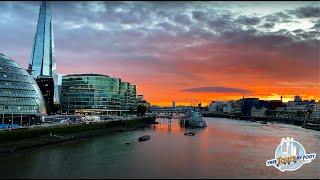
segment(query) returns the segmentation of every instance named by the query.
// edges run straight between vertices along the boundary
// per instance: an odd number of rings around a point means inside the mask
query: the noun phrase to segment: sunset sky
[[[175,101],[177,105],[190,105],[200,101],[204,105],[213,100],[225,100],[238,99],[242,97],[258,97],[262,99],[279,99],[282,93],[284,101],[292,100],[294,95],[300,95],[305,99],[313,99],[320,100],[319,70],[320,56],[320,2],[53,2],[53,22],[57,68],[57,72],[62,74],[85,73],[98,73],[117,77],[137,85],[138,94],[143,94],[151,104],[168,105]],[[0,2],[0,52],[14,59],[26,69],[30,56],[39,12],[40,2]]]

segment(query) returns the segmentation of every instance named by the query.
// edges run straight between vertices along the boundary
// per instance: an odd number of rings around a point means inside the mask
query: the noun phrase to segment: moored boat
[[[189,136],[194,136],[196,134],[193,132],[185,132],[184,135]]]
[[[190,111],[187,115],[187,120],[185,120],[186,124],[186,126],[188,126],[192,128],[202,128],[207,127],[207,126],[201,115],[198,111]]]
[[[145,135],[138,138],[140,139],[137,140],[142,141],[146,141],[150,139],[151,137],[149,135]]]
[[[258,123],[263,124],[267,124],[267,122],[265,121],[255,121]]]

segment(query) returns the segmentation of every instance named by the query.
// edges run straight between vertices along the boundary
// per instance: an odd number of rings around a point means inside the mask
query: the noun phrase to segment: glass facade
[[[29,70],[31,71],[31,75],[35,78],[39,76],[48,76],[54,78],[54,83],[57,84],[56,65],[55,59],[54,42],[53,31],[51,3],[44,1],[41,4],[39,14],[37,27],[36,32],[34,39],[34,43],[30,60],[29,65]],[[55,85],[54,103],[59,103],[58,90]]]
[[[54,100],[54,82],[52,77],[42,76],[38,76],[38,79],[37,77],[36,82],[41,91],[45,102],[46,110],[47,114],[51,115],[54,111],[55,113]]]
[[[4,55],[0,53],[0,116],[1,123],[8,123],[9,119],[12,124],[14,119],[15,121],[18,116],[20,121],[21,120],[33,115],[34,116],[40,116],[46,114],[43,97],[39,88],[35,81],[29,74],[29,73],[12,60]]]
[[[114,112],[124,110],[128,110],[130,106],[133,109],[136,101],[136,88],[134,85],[130,85],[130,83],[121,82],[120,79],[98,74],[77,74],[75,75],[71,75],[63,76],[62,82],[61,104],[63,112],[68,112],[69,114],[73,114],[79,112],[91,111],[110,112]]]
[[[135,109],[137,101],[136,92],[136,86],[131,84],[127,82],[121,82],[120,85],[120,91],[119,95],[121,103],[121,109],[127,110],[134,109]]]
[[[35,35],[34,44],[32,51],[32,56],[29,65],[29,69],[32,69],[32,75],[35,79],[38,76],[48,76],[52,77],[55,69],[54,45],[53,39],[52,24],[51,6],[50,2],[47,2],[43,1],[40,8],[39,16],[36,33]]]

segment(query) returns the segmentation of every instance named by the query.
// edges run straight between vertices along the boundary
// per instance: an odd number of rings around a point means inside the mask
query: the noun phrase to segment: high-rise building
[[[54,100],[53,102],[54,96],[54,82],[52,77],[44,76],[38,76],[38,79],[37,77],[36,81],[42,93],[43,97],[45,101],[45,103],[47,114],[51,114],[54,110]]]
[[[55,55],[54,44],[53,27],[52,18],[52,10],[50,2],[43,1],[41,4],[39,14],[36,32],[35,34],[33,47],[28,69],[31,73],[32,77],[36,79],[39,76],[45,76],[52,77],[54,81],[54,102],[59,103],[58,91],[58,87],[56,86],[57,82],[57,75],[55,71],[56,69]]]
[[[42,2],[40,9],[38,22],[36,32],[34,39],[34,43],[32,51],[32,54],[29,65],[29,69],[33,71],[31,73],[34,78],[38,76],[48,76],[52,77],[55,70],[54,44],[52,23],[51,8],[51,4],[48,2]]]

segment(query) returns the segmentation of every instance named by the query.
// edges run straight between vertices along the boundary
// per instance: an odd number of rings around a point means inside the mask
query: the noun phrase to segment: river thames
[[[118,133],[97,137],[74,143],[52,146],[16,156],[0,159],[0,178],[320,178],[320,135],[319,131],[304,129],[298,126],[283,124],[270,124],[266,125],[253,122],[235,120],[220,118],[205,118],[208,128],[196,130],[196,136],[184,136],[185,129],[180,127],[177,120],[173,120],[170,127],[168,120],[156,119],[161,124],[153,125],[148,128],[127,132]],[[307,153],[316,153],[318,157],[310,163],[304,164],[299,170],[282,172],[273,167],[265,167],[266,160],[274,158],[275,149],[283,138],[288,136],[301,143],[304,147]],[[151,136],[150,141],[138,142],[138,137],[146,134]],[[126,141],[132,144],[126,145]]]

